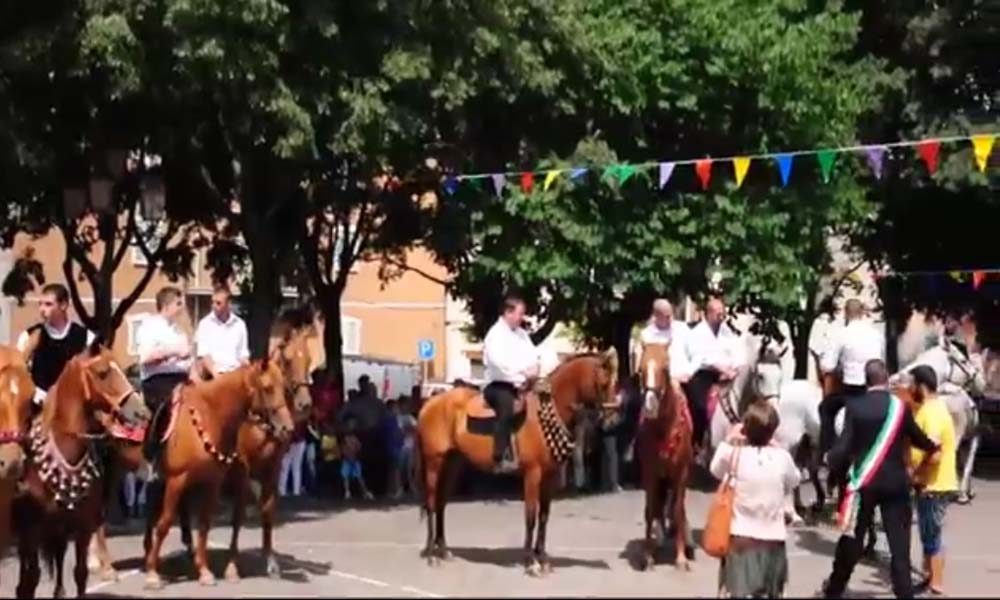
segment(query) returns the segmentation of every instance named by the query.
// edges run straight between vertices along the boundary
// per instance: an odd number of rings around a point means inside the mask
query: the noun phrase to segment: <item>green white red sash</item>
[[[844,496],[838,511],[838,524],[842,533],[849,535],[853,534],[860,505],[860,490],[869,484],[883,463],[890,447],[895,439],[903,420],[906,408],[903,402],[894,395],[890,394],[888,410],[885,420],[872,446],[862,460],[854,464],[849,473],[849,477]]]

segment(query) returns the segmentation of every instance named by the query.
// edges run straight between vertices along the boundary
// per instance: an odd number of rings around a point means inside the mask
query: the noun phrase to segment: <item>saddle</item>
[[[497,424],[497,417],[495,412],[489,405],[482,394],[477,394],[474,398],[470,399],[466,406],[467,423],[466,428],[469,433],[478,435],[493,436]],[[527,399],[534,391],[521,389],[515,401],[511,419],[510,430],[513,437],[523,425],[526,419],[526,413]]]

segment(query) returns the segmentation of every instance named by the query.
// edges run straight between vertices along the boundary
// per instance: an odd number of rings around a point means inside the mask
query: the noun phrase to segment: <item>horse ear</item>
[[[103,346],[104,346],[104,339],[103,335],[98,334],[100,335],[96,335],[91,343],[88,347],[88,352],[91,357],[96,356],[100,354]]]
[[[618,368],[618,355],[615,348],[611,347],[602,355],[602,366],[607,370],[613,374],[617,374]]]

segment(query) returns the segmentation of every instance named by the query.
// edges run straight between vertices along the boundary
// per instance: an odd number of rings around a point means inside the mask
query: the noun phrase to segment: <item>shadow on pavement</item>
[[[524,552],[522,548],[476,548],[466,547],[456,548],[449,548],[455,557],[473,563],[509,567],[519,567],[524,565]],[[610,565],[604,560],[589,560],[555,556],[550,556],[550,560],[554,569],[575,567],[580,567],[592,569],[611,570]]]
[[[640,572],[644,571],[645,538],[636,538],[628,541],[618,557],[626,560],[632,569]],[[665,545],[661,541],[654,552],[654,566],[668,565],[672,566],[676,565],[676,551],[671,537],[670,543]],[[701,560],[713,560],[700,550],[701,529],[692,529],[692,536],[695,542],[694,553],[688,552],[688,559],[694,562]]]

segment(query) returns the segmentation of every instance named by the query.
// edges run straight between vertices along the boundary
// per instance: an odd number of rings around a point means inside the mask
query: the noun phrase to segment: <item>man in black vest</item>
[[[75,356],[82,352],[94,339],[94,334],[81,325],[68,319],[69,293],[64,285],[56,283],[45,285],[39,298],[39,311],[41,322],[31,327],[18,338],[17,347],[29,360],[32,379],[36,386],[35,403],[36,408],[40,407],[48,390],[58,379],[67,363]]]

